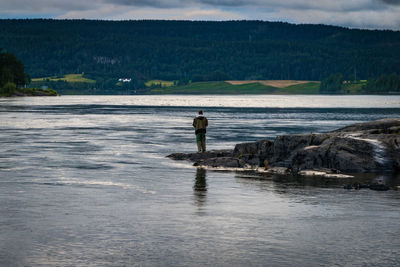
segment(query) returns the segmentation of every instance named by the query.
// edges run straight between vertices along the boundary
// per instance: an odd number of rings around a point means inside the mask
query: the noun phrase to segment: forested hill
[[[359,79],[375,78],[381,75],[395,72],[400,73],[400,32],[359,30],[323,25],[298,25],[276,22],[248,21],[207,22],[199,21],[106,21],[84,20],[54,20],[35,19],[31,20],[0,20],[0,47],[13,53],[24,62],[26,70],[32,78],[83,72],[97,80],[126,77],[144,81],[150,79],[205,81],[209,80],[257,80],[274,79],[321,80],[333,73],[342,73],[345,79],[353,79],[355,73]]]

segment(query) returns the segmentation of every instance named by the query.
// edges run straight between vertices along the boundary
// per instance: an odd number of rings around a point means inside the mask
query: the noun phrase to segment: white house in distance
[[[119,82],[123,82],[124,83],[129,82],[127,83],[131,82],[132,79],[130,78],[122,78],[118,79]]]

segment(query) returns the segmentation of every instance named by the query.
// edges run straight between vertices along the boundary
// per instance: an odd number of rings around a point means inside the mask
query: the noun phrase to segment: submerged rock
[[[196,162],[198,162],[210,159],[223,158],[232,158],[233,154],[233,150],[212,150],[202,153],[174,153],[167,156],[168,157],[175,160],[188,160]]]
[[[317,176],[329,178],[352,178],[355,176],[338,173],[334,173],[330,171],[318,170],[303,170],[298,172],[298,174],[302,176]]]
[[[359,190],[365,188],[367,188],[371,190],[380,191],[386,191],[390,190],[390,187],[384,184],[380,183],[376,183],[368,185],[369,184],[354,183],[352,184],[348,184],[343,187],[345,189],[351,190],[352,189]]]
[[[279,136],[273,141],[265,139],[255,142],[237,144],[233,150],[215,150],[203,153],[175,153],[167,156],[176,160],[190,160],[197,166],[208,166],[215,167],[260,169],[270,173],[286,174],[290,173],[311,176],[320,175],[330,177],[349,178],[345,175],[341,175],[342,172],[352,173],[369,172],[396,171],[400,170],[400,118],[391,118],[351,125],[328,133],[287,135]]]

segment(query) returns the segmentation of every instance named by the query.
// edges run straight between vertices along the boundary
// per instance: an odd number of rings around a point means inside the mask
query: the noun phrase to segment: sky
[[[89,0],[85,1],[81,0],[0,0],[0,18],[39,18],[125,20],[150,19],[185,20],[212,20],[216,21],[229,20],[250,20],[281,21],[298,24],[303,23],[336,25],[353,28],[372,29],[383,29],[400,30],[400,0]]]

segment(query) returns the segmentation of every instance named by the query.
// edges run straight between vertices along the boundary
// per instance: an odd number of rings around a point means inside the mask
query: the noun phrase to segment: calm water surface
[[[0,99],[0,266],[244,266],[396,266],[400,265],[400,191],[375,192],[370,190],[348,191],[341,188],[345,181],[305,179],[257,175],[246,173],[220,172],[193,168],[189,162],[174,162],[164,156],[178,151],[191,152],[196,150],[191,122],[200,106],[209,120],[208,145],[209,149],[232,148],[236,143],[275,137],[282,134],[320,132],[328,131],[353,123],[389,117],[400,117],[400,96],[201,96],[64,96],[54,97]],[[385,179],[393,186],[400,185],[399,176],[384,175]],[[356,178],[375,179],[373,175]]]

